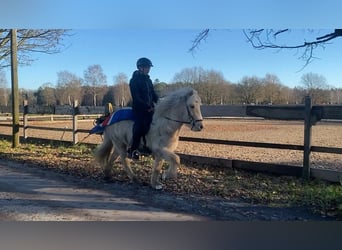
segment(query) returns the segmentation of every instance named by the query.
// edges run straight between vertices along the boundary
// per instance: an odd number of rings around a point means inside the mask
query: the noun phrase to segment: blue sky
[[[35,60],[32,65],[19,68],[19,88],[36,89],[43,84],[48,82],[55,84],[57,80],[57,72],[67,70],[81,77],[89,65],[100,64],[107,76],[108,84],[113,84],[113,77],[119,73],[124,73],[129,77],[134,69],[137,58],[144,56],[149,57],[155,66],[150,73],[151,78],[166,82],[170,82],[175,74],[186,68],[198,66],[222,72],[226,80],[236,83],[244,76],[255,76],[262,77],[267,73],[276,75],[284,85],[291,87],[300,85],[300,79],[303,74],[311,72],[323,75],[331,86],[342,88],[341,62],[342,38],[337,38],[324,48],[317,48],[314,55],[319,58],[300,71],[304,62],[298,59],[301,52],[293,50],[289,51],[255,50],[247,43],[241,28],[255,28],[264,27],[268,28],[289,27],[295,29],[290,40],[296,38],[303,42],[303,29],[312,28],[323,34],[341,26],[339,15],[341,4],[337,1],[326,0],[324,5],[309,1],[272,1],[268,0],[252,1],[243,0],[235,1],[212,0],[208,1],[175,1],[169,2],[152,0],[138,1],[57,1],[25,1],[25,10],[18,10],[18,0],[7,3],[2,8],[17,8],[17,17],[11,15],[0,20],[7,27],[32,28],[71,28],[74,35],[65,39],[65,43],[69,47],[61,53],[52,55],[34,54]],[[202,28],[214,28],[210,35],[194,54],[188,52],[192,41]],[[10,84],[10,75],[7,71],[7,78]],[[41,7],[45,11],[38,11]]]

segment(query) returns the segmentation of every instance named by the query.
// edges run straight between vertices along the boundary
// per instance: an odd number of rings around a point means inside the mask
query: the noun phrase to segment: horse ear
[[[187,98],[193,95],[194,94],[194,90],[193,89],[189,89],[188,93],[186,94],[186,98]]]

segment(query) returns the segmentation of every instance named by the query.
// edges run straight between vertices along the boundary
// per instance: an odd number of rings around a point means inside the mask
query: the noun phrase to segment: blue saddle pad
[[[121,109],[117,111],[108,116],[104,121],[100,124],[95,125],[89,132],[89,134],[102,134],[104,130],[105,127],[113,124],[117,122],[119,122],[123,120],[135,120],[134,114],[132,110],[133,109]]]

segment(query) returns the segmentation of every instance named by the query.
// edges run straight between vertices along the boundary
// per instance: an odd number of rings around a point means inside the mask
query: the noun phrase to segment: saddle
[[[131,108],[126,108],[124,109],[120,109],[113,113],[106,114],[94,120],[94,126],[89,132],[89,134],[97,134],[102,135],[106,126],[108,126],[120,121],[125,120],[130,120],[134,121],[135,117],[133,112]],[[144,135],[142,138],[143,142],[143,146],[137,149],[141,155],[149,155],[151,154],[151,150],[146,146],[146,139]]]

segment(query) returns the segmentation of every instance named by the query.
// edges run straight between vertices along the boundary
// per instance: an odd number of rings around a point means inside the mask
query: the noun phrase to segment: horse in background
[[[161,176],[163,180],[168,179],[176,178],[177,174],[177,169],[180,165],[180,158],[174,152],[178,144],[179,138],[179,133],[181,128],[184,124],[188,126],[194,131],[201,131],[203,128],[203,120],[200,108],[201,100],[196,90],[189,88],[181,88],[160,99],[156,105],[155,110],[150,128],[147,134],[145,135],[147,148],[149,148],[154,159],[153,167],[150,181],[153,188],[158,189],[162,189]],[[95,151],[95,159],[102,166],[106,177],[110,177],[114,161],[120,156],[121,162],[131,181],[138,181],[130,166],[130,162],[127,156],[127,150],[131,143],[132,136],[133,120],[124,120],[105,127],[103,134],[103,143],[99,145]],[[169,162],[169,166],[165,172],[161,175],[162,165],[164,160]]]

